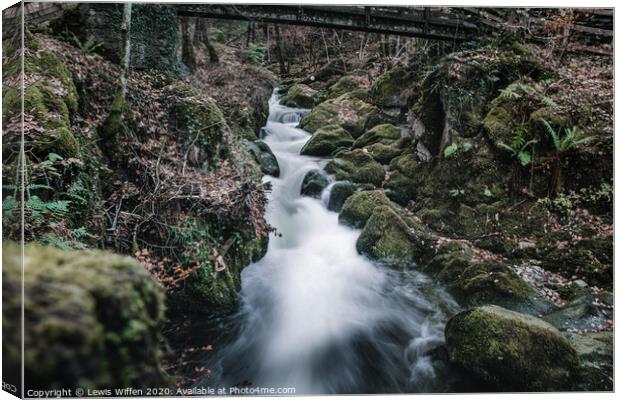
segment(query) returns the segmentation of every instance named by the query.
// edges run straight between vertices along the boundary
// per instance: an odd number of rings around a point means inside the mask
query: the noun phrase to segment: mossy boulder
[[[417,185],[416,181],[408,177],[400,171],[391,171],[384,185],[386,193],[391,200],[405,207],[410,201],[415,199],[417,192]]]
[[[414,75],[404,67],[397,67],[390,70],[379,77],[373,84],[371,88],[371,95],[374,102],[383,107],[402,107],[407,105],[408,98],[412,96],[413,92]]]
[[[407,266],[419,260],[433,244],[429,234],[422,229],[418,230],[413,229],[389,206],[383,205],[374,208],[371,216],[367,221],[356,243],[356,247],[359,253],[374,259],[385,262],[392,266]]]
[[[361,149],[357,149],[350,151],[341,151],[337,153],[335,159],[329,162],[325,167],[325,171],[331,174],[334,174],[337,180],[348,180],[356,183],[365,184],[371,184],[378,187],[382,185],[385,175],[385,171],[382,165],[375,161],[369,153]]]
[[[245,141],[244,143],[253,158],[258,164],[261,170],[265,174],[279,178],[280,170],[278,162],[275,156],[267,144],[261,140],[256,140],[254,141]]]
[[[314,133],[319,129],[331,125],[339,125],[348,131],[354,138],[359,136],[364,132],[381,122],[381,116],[379,110],[374,106],[360,99],[351,93],[347,93],[336,98],[327,100],[321,103],[310,112],[304,115],[300,123],[300,127],[307,131]]]
[[[450,319],[445,327],[446,344],[450,360],[475,375],[496,390],[503,391],[555,391],[570,390],[572,379],[578,368],[578,355],[569,342],[558,330],[538,318],[508,310],[497,306],[484,306],[461,312]]]
[[[320,198],[322,190],[330,183],[327,178],[319,169],[315,169],[306,173],[302,182],[300,193],[302,195],[316,198]]]
[[[579,364],[573,386],[573,390],[593,391],[613,391],[613,332],[609,331],[603,332],[592,332],[583,334],[571,333],[566,333],[565,336],[576,351],[579,358]]]
[[[313,89],[307,85],[301,84],[293,84],[289,89],[284,99],[283,100],[283,104],[289,107],[302,108],[310,109],[316,105],[317,91]]]
[[[526,283],[521,279],[506,265],[499,261],[472,261],[473,250],[466,244],[461,242],[452,241],[441,245],[433,257],[424,268],[424,272],[434,277],[446,285],[447,290],[451,293],[460,304],[471,307],[489,304],[498,305],[513,310],[523,312],[546,312],[551,306]]]
[[[320,156],[326,156],[331,154],[340,147],[350,147],[353,143],[353,138],[345,129],[338,125],[329,125],[315,131],[311,138],[305,143],[300,152],[301,155]]]
[[[398,156],[402,153],[402,146],[400,141],[393,144],[388,145],[381,143],[377,143],[370,145],[365,148],[375,161],[383,165],[390,164],[391,160]]]
[[[375,208],[381,206],[390,206],[391,202],[382,190],[370,190],[357,192],[348,197],[342,206],[342,210],[339,216],[339,221],[354,227],[359,228],[363,227],[368,219],[370,218]]]
[[[393,143],[401,138],[401,133],[399,128],[391,124],[380,124],[369,130],[356,139],[353,145],[354,148],[362,148],[366,146],[378,143],[382,143],[388,145]]]
[[[66,158],[77,157],[80,151],[80,145],[72,126],[71,116],[77,111],[79,98],[73,81],[64,63],[51,50],[44,48],[36,36],[26,30],[24,40],[26,50],[23,62],[27,84],[24,89],[23,98],[27,124],[25,133],[28,137],[26,152],[32,152],[38,159],[44,159],[51,152],[61,155]],[[3,54],[8,61],[3,67],[3,90],[2,117],[6,127],[11,118],[17,118],[21,113],[22,93],[20,79],[22,58],[10,51],[20,49],[8,42]]]
[[[24,366],[27,389],[90,388],[132,387],[140,388],[162,386],[166,383],[162,373],[161,330],[165,311],[163,290],[151,275],[133,259],[99,251],[65,251],[50,247],[27,245],[24,250],[25,330],[24,334],[25,346]],[[18,245],[4,243],[3,248],[3,333],[5,364],[13,365],[15,374],[19,374],[20,352],[19,347],[21,303],[21,249]]]
[[[227,157],[230,151],[225,140],[225,132],[228,128],[223,113],[214,100],[197,92],[189,86],[184,84],[178,84],[168,88],[168,93],[175,101],[171,103],[168,113],[171,125],[176,127],[180,141],[185,147],[190,146],[190,151],[185,150],[188,155],[188,164],[206,169],[217,167],[221,161]]]
[[[340,212],[346,200],[352,195],[359,190],[359,186],[351,182],[345,181],[340,181],[334,183],[331,188],[328,203],[327,208],[332,211]]]
[[[344,94],[356,91],[363,90],[367,89],[369,83],[367,79],[361,75],[350,74],[352,75],[346,75],[342,77],[332,85],[328,89],[329,96],[328,97],[329,99],[338,97]]]

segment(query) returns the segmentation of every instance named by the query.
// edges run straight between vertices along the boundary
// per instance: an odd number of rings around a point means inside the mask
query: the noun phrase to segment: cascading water
[[[281,170],[279,178],[265,177],[272,185],[266,219],[278,232],[271,237],[266,257],[248,267],[242,272],[241,309],[225,329],[237,335],[212,355],[208,364],[213,373],[204,384],[228,386],[293,387],[296,394],[331,393],[427,392],[445,390],[427,352],[443,342],[444,309],[455,307],[450,297],[415,270],[395,271],[376,264],[356,252],[355,243],[360,231],[338,224],[338,214],[327,210],[323,200],[300,196],[300,188],[304,175],[310,170],[321,166],[327,160],[298,155],[310,134],[296,127],[303,111],[279,105],[274,94],[271,100],[269,120],[264,130],[266,142],[277,157]]]

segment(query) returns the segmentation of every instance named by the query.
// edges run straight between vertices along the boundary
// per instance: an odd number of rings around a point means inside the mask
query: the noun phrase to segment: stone
[[[359,253],[386,263],[391,266],[405,267],[415,263],[425,252],[427,247],[431,246],[431,241],[426,239],[423,232],[417,232],[410,228],[391,206],[382,205],[375,208],[366,223],[356,243],[356,247]]]
[[[353,138],[346,130],[338,125],[329,125],[315,131],[311,138],[305,143],[300,152],[301,155],[318,156],[327,156],[332,154],[336,150],[342,147],[350,147],[353,143]]]
[[[572,380],[578,369],[578,355],[568,340],[554,327],[538,318],[508,310],[497,306],[483,306],[461,312],[450,319],[445,327],[446,344],[451,362],[457,364],[490,385],[493,389],[501,391],[565,391],[571,389]]]
[[[592,332],[583,334],[571,333],[566,333],[565,336],[575,349],[579,358],[579,365],[573,385],[573,390],[590,391],[613,391],[613,332],[609,331],[602,332]]]
[[[346,180],[362,184],[371,184],[377,187],[382,185],[385,175],[385,171],[382,165],[375,161],[369,153],[361,149],[357,149],[349,151],[341,151],[336,153],[335,159],[329,162],[325,167],[325,171],[335,176],[337,180]]]
[[[254,141],[245,141],[244,143],[249,152],[260,167],[261,171],[265,174],[270,175],[275,177],[279,177],[280,171],[279,165],[275,156],[267,144],[261,140],[256,140]]]
[[[328,209],[332,211],[340,212],[346,200],[352,195],[359,190],[359,186],[351,182],[345,181],[340,181],[333,184],[331,188],[328,203]]]
[[[316,101],[317,91],[306,85],[302,84],[293,84],[289,89],[284,99],[283,100],[283,104],[289,107],[301,108],[310,109],[316,105]]]
[[[339,222],[344,223],[353,227],[360,228],[364,226],[366,222],[371,216],[375,208],[379,206],[390,206],[391,202],[390,201],[382,190],[370,190],[357,192],[348,197],[344,203],[342,210],[339,216]]]
[[[70,251],[28,244],[24,249],[24,269],[25,310],[24,333],[25,346],[24,369],[26,382],[37,388],[70,388],[81,387],[85,389],[124,387],[131,386],[136,388],[163,387],[166,383],[162,371],[163,352],[160,346],[163,339],[161,331],[165,313],[164,294],[160,284],[140,265],[133,259],[102,251]],[[22,273],[21,247],[16,244],[4,243],[2,276],[3,294],[3,366],[13,366],[6,374],[18,375],[20,370],[21,350],[20,328]]]
[[[319,169],[315,169],[308,172],[304,177],[301,187],[300,193],[305,196],[317,198],[320,198],[322,192],[324,188],[328,186],[328,179]]]

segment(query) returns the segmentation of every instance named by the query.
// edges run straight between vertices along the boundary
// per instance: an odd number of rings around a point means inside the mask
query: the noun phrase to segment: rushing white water
[[[242,274],[241,309],[236,318],[240,326],[237,338],[219,352],[218,379],[231,385],[248,385],[264,387],[294,387],[297,393],[359,393],[437,391],[436,372],[427,353],[443,341],[443,327],[445,320],[440,304],[452,305],[448,296],[429,282],[423,275],[411,270],[407,272],[392,271],[356,253],[355,243],[360,231],[338,224],[338,214],[327,210],[324,195],[322,200],[299,196],[303,176],[310,170],[322,165],[326,160],[298,155],[310,135],[297,127],[301,111],[279,105],[274,96],[271,100],[265,140],[277,157],[281,169],[280,178],[264,177],[272,183],[266,220],[278,230],[271,238],[266,256],[258,262],[246,268]]]

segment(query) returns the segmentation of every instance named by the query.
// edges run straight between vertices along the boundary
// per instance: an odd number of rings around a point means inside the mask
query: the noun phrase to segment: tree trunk
[[[196,68],[196,60],[193,45],[191,38],[190,30],[189,17],[180,17],[181,22],[182,36],[182,62],[188,67],[190,71],[194,71]]]
[[[280,72],[281,76],[286,74],[286,66],[285,66],[282,42],[282,39],[279,26],[277,24],[275,27],[275,32],[276,38],[275,36],[276,44],[276,51],[279,63]]]
[[[131,18],[131,13],[132,3],[125,3],[121,25],[121,38],[123,45],[121,49],[121,62],[122,70],[120,79],[121,91],[121,96],[124,101],[127,89],[127,78],[130,62],[130,40]]]
[[[203,18],[198,18],[196,25],[194,37],[194,42],[196,46],[199,43],[203,43],[208,51],[209,59],[210,63],[219,63],[219,57],[215,49],[211,43],[208,36],[208,27]]]

